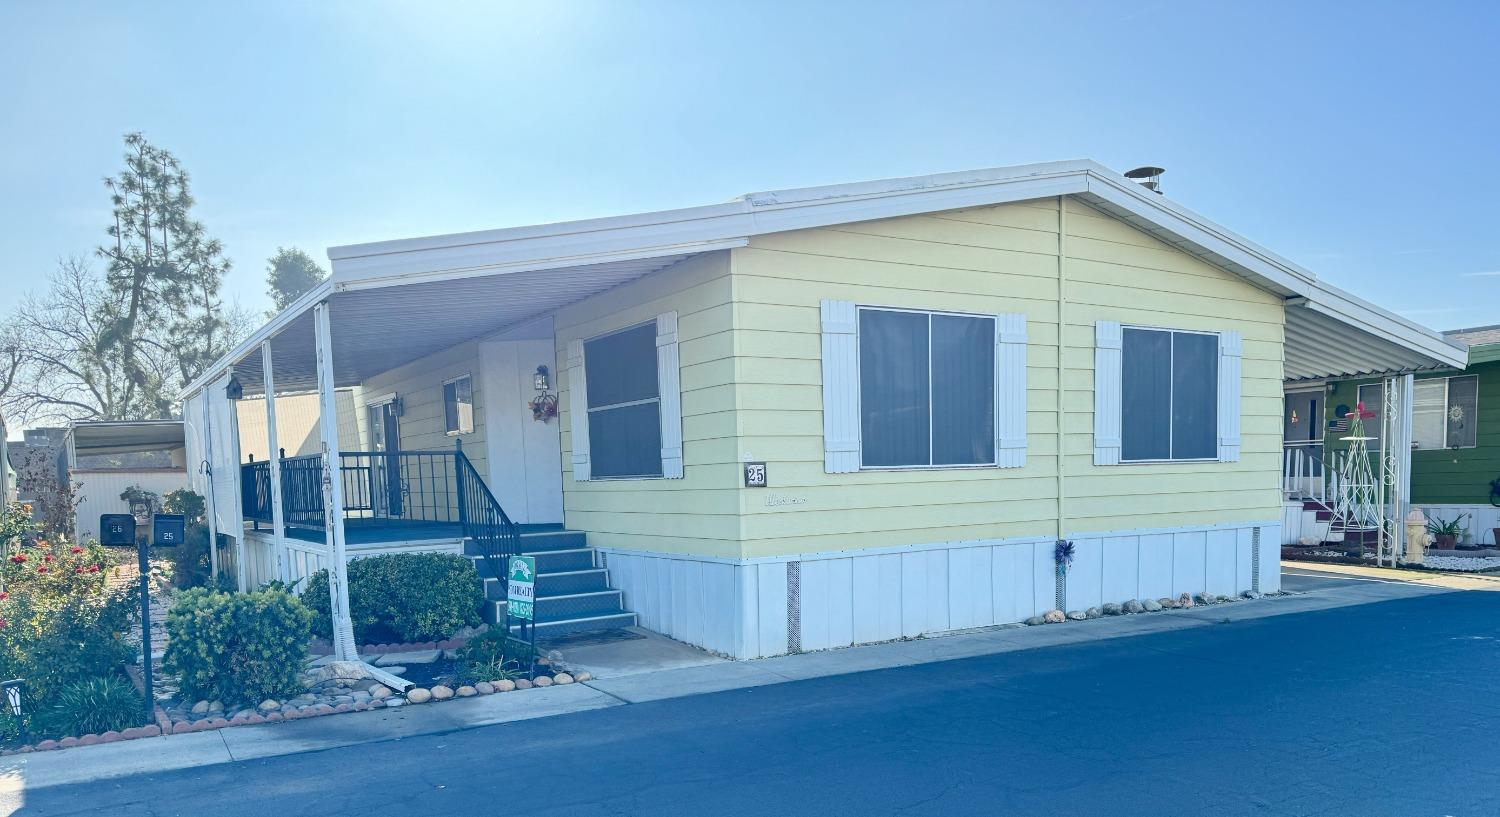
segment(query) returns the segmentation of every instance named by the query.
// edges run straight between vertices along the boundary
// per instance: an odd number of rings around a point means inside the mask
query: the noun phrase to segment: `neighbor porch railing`
[[[519,552],[519,533],[459,445],[450,451],[339,452],[345,518],[394,523],[432,523],[460,525],[464,537],[473,541],[494,570],[492,576],[503,577],[500,561]],[[321,528],[325,526],[321,454],[281,458],[281,491],[284,522],[290,526]],[[243,516],[257,525],[272,523],[270,462],[264,461],[242,464],[241,481]]]
[[[1322,441],[1284,442],[1282,477],[1282,489],[1286,498],[1290,500],[1306,499],[1329,503],[1337,499],[1339,480],[1343,478],[1345,451],[1325,448]]]

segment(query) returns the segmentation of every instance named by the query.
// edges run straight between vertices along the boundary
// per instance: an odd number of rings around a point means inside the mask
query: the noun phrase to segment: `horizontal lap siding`
[[[574,481],[571,470],[571,404],[565,359],[557,360],[565,517],[567,527],[588,532],[591,545],[632,550],[734,557],[739,555],[738,480],[734,381],[736,369],[728,254],[721,252],[697,257],[562,309],[555,315],[556,347],[563,356],[568,343],[647,322],[668,311],[677,312],[682,393],[684,478],[680,479],[650,479]],[[661,632],[678,632],[664,623]]]
[[[1069,494],[1064,502],[1068,533],[1216,524],[1278,518],[1283,307],[1278,298],[1110,218],[1069,201],[1065,323],[1059,332],[1057,204],[1043,201],[757,237],[745,248],[732,251],[736,439],[709,448],[711,462],[766,460],[770,467],[770,489],[740,490],[745,556],[769,556],[987,538],[1051,535],[1059,512],[1055,477],[1060,455]],[[819,304],[825,298],[882,306],[980,313],[1024,312],[1027,316],[1027,462],[1020,469],[944,469],[824,474],[823,462]],[[1100,467],[1092,465],[1094,321],[1104,319],[1185,329],[1242,331],[1245,341],[1240,462]],[[1058,452],[1059,422],[1065,437]]]
[[[375,399],[394,392],[402,399],[403,415],[398,419],[401,450],[448,450],[454,447],[455,437],[446,433],[442,390],[444,380],[468,374],[472,377],[474,401],[474,433],[460,435],[465,453],[481,475],[488,474],[484,430],[484,386],[479,368],[477,341],[457,345],[372,377],[362,385],[361,400]],[[360,449],[370,449],[369,432],[363,419],[360,423],[363,434]],[[355,411],[366,412],[362,401]]]

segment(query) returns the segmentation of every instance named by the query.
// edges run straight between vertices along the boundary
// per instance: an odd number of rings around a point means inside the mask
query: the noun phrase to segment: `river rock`
[[[388,698],[395,693],[390,688],[382,684],[377,684],[369,690],[369,694],[372,699],[377,700]]]
[[[1147,612],[1158,612],[1163,609],[1160,603],[1154,600],[1146,599],[1141,602],[1143,609]]]
[[[1075,621],[1082,621],[1087,619],[1086,613],[1084,611],[1074,610],[1066,613],[1066,618]]]
[[[537,687],[547,687],[553,685],[553,679],[547,675],[540,675],[533,680],[533,685]]]
[[[1253,590],[1247,590],[1241,593],[1241,597],[1250,600],[1262,598],[1262,593],[1252,589]]]
[[[367,678],[368,672],[362,663],[357,661],[334,661],[309,671],[307,675],[311,682],[316,683],[333,680],[357,680]]]
[[[523,678],[521,679],[517,679],[514,683],[514,688],[518,690],[532,689],[533,683],[527,679]]]
[[[471,697],[479,694],[475,686],[463,685],[457,688],[456,693],[457,697]]]
[[[559,685],[564,685],[574,683],[575,679],[571,674],[564,672],[560,672],[553,676],[553,682]]]
[[[592,679],[591,674],[585,671],[574,673],[574,680],[580,683],[582,683]]]
[[[1137,600],[1133,599],[1127,601],[1122,604],[1122,609],[1125,613],[1132,614],[1140,613],[1144,611],[1144,606]]]
[[[1097,607],[1089,607],[1085,612],[1085,618],[1090,619],[1097,619],[1102,617],[1103,615],[1101,608]]]
[[[411,689],[406,692],[406,698],[408,702],[415,704],[425,703],[433,699],[433,693],[427,689],[418,687]]]
[[[1186,609],[1194,607],[1194,601],[1192,596],[1189,592],[1184,592],[1177,598],[1177,606],[1181,609]]]
[[[516,690],[517,684],[514,680],[502,679],[491,682],[496,692],[506,692]]]
[[[1066,617],[1062,610],[1053,609],[1048,611],[1043,614],[1043,618],[1046,623],[1060,623],[1066,620]]]
[[[194,704],[191,710],[192,714],[199,715],[209,712],[210,702],[206,700],[200,700]]]
[[[431,695],[432,699],[440,701],[450,699],[456,694],[453,689],[445,685],[437,685],[431,688]]]
[[[1101,612],[1107,616],[1116,616],[1122,614],[1122,606],[1118,603],[1110,602],[1102,605]]]
[[[1174,609],[1178,606],[1176,601],[1170,598],[1164,598],[1166,597],[1157,600],[1163,609]]]
[[[491,694],[496,691],[493,685],[486,681],[475,683],[474,687],[477,693],[484,695]]]

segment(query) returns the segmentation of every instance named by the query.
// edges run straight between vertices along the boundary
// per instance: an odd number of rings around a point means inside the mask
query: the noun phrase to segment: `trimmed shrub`
[[[180,593],[168,614],[166,625],[169,641],[164,661],[165,670],[179,675],[183,692],[194,697],[234,703],[256,703],[266,698],[280,698],[303,691],[299,674],[306,660],[313,614],[303,602],[283,590],[266,589],[244,594],[219,592],[204,588],[193,588]]]
[[[481,625],[482,586],[472,560],[458,554],[416,553],[364,557],[349,562],[349,597],[355,637],[360,643],[415,642],[446,639],[462,628]],[[326,570],[312,575],[301,597],[316,613],[314,632],[325,638],[331,638],[329,583]]]
[[[77,736],[121,730],[142,724],[144,718],[142,698],[132,683],[120,673],[68,682],[52,700],[48,708],[37,715],[37,732],[52,737]]]
[[[535,659],[535,650],[526,642],[511,636],[502,627],[492,626],[470,639],[457,655],[464,664],[458,674],[461,682],[471,683],[523,677]]]

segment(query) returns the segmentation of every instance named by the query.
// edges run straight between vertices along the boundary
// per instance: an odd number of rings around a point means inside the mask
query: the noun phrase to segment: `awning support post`
[[[282,498],[282,480],[276,414],[275,386],[272,349],[269,340],[261,346],[268,450],[268,467],[272,516],[273,545],[278,579],[284,583],[291,582],[285,538],[284,512]]]
[[[344,502],[340,465],[334,367],[332,357],[329,305],[326,300],[314,306],[316,350],[320,415],[320,430],[323,465],[322,487],[325,532],[328,552],[334,659],[342,661],[359,661],[352,627],[347,579],[347,559],[343,508]]]

